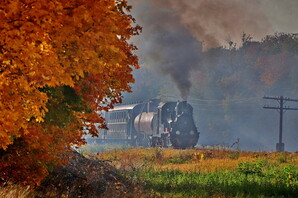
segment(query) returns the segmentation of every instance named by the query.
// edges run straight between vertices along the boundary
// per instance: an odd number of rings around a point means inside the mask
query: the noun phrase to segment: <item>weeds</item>
[[[135,148],[131,149],[123,148],[118,148],[114,149],[108,149],[104,152],[96,153],[92,156],[106,161],[113,165],[128,179],[142,188],[136,191],[144,197],[236,197],[240,198],[245,197],[291,197],[296,198],[298,194],[298,153],[279,153],[257,152],[234,151],[220,150],[196,150],[194,149],[182,150],[155,148]],[[120,184],[116,182],[109,190],[106,195],[117,197],[115,189],[119,189]],[[123,197],[133,197],[133,193],[127,192]],[[0,197],[3,197],[3,191],[0,190]],[[25,191],[26,198],[31,194]]]
[[[153,149],[155,150],[154,151],[152,157],[153,161],[159,164],[161,164],[163,162],[164,158],[163,153],[163,149],[158,147]]]
[[[240,152],[238,151],[236,152],[231,152],[229,155],[229,159],[235,160],[239,159],[240,155]]]
[[[264,161],[265,160],[258,160],[258,161],[254,163],[252,162],[243,162],[239,163],[238,167],[238,171],[241,173],[245,174],[246,176],[250,174],[252,175],[255,174],[259,176],[263,176],[263,173],[262,169],[263,169],[265,164]]]
[[[297,169],[295,169],[293,165],[288,165],[284,167],[284,176],[285,184],[286,182],[287,186],[291,186],[295,187],[295,184],[298,184],[298,173]]]
[[[125,175],[132,180],[139,183],[147,193],[153,196],[166,197],[297,197],[298,191],[298,168],[297,163],[298,154],[285,154],[276,153],[232,151],[209,150],[180,150],[155,148],[153,149],[135,149],[118,152],[119,159],[125,157],[129,154],[137,156],[132,160],[136,163],[142,162],[143,166],[135,171],[126,172]],[[283,157],[286,161],[280,164],[279,157]]]
[[[181,197],[201,196],[206,197],[217,195],[232,197],[243,195],[239,197],[283,197],[294,197],[298,194],[297,184],[294,188],[289,188],[286,183],[279,183],[273,180],[269,180],[266,178],[255,175],[249,175],[248,177],[236,171],[228,172],[221,172],[205,173],[173,171],[156,171],[150,170],[150,171],[134,173],[144,181],[144,188],[156,192],[157,194],[170,197],[175,195]]]
[[[290,161],[291,159],[291,158],[287,152],[278,152],[279,156],[278,155],[277,161],[280,163],[286,163]]]
[[[174,155],[168,159],[165,160],[165,163],[168,164],[168,163],[175,164],[181,164],[190,163],[194,158],[195,154],[186,152],[180,152],[176,154],[172,154]]]

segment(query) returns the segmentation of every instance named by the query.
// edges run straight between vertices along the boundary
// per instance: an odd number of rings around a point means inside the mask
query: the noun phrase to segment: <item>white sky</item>
[[[261,3],[265,14],[266,14],[276,32],[281,32],[294,33],[298,33],[298,0],[260,0]]]

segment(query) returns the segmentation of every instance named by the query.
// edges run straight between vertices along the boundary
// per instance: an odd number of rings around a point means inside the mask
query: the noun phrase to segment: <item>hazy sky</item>
[[[275,31],[281,32],[298,33],[298,10],[297,12],[298,6],[298,0],[260,0],[262,7],[272,26]]]
[[[228,40],[232,40],[239,44],[241,43],[241,36],[243,32],[252,35],[254,40],[259,40],[268,34],[274,34],[275,32],[298,33],[298,14],[297,10],[298,6],[298,0],[129,0],[129,3],[133,5],[133,15],[144,29],[144,34],[140,36],[145,38],[149,35],[157,33],[162,29],[166,29],[170,32],[175,31],[180,28],[186,28],[192,36],[203,43],[203,47],[207,49],[221,45],[226,45]]]

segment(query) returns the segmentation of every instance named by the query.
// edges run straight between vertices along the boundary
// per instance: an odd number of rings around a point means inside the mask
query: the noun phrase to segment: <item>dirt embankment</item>
[[[136,186],[126,179],[113,167],[104,161],[89,159],[78,153],[74,151],[74,152],[69,153],[68,157],[69,161],[67,165],[54,168],[54,169],[42,183],[41,186],[36,189],[37,197],[71,197],[73,198],[80,197],[139,197],[140,193],[141,193]]]

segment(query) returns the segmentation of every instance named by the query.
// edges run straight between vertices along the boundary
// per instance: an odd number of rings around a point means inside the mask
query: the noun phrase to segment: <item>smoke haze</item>
[[[296,0],[264,0],[260,1],[261,4],[265,14],[269,20],[272,26],[274,31],[279,32],[298,33],[298,19],[297,21],[298,15],[297,9],[298,7],[298,1]]]
[[[140,57],[145,66],[156,68],[156,71],[162,75],[169,75],[180,91],[181,98],[187,99],[192,84],[190,80],[190,75],[195,68],[199,67],[200,61],[200,54],[203,48],[206,50],[210,48],[226,45],[230,40],[234,42],[241,43],[241,36],[243,32],[250,34],[259,39],[271,30],[270,24],[266,17],[261,11],[259,2],[255,0],[249,1],[229,0],[189,0],[185,1],[173,0],[136,0],[131,2],[133,6],[134,15],[139,23],[143,28],[143,32],[138,41],[135,41],[140,48]]]
[[[187,99],[194,106],[195,120],[201,133],[200,144],[219,144],[226,143],[230,145],[240,137],[241,148],[251,150],[274,150],[278,132],[278,113],[266,110],[261,107],[269,102],[261,99],[263,95],[284,96],[298,99],[298,68],[296,70],[298,49],[291,39],[281,39],[285,45],[294,47],[276,47],[274,39],[261,42],[268,33],[272,35],[275,31],[284,32],[295,32],[298,26],[296,9],[298,5],[297,1],[261,0],[180,0],[134,0],[129,2],[133,7],[132,14],[143,28],[143,33],[133,41],[139,48],[138,55],[140,59],[141,69],[135,72],[136,82],[133,86],[134,94],[127,96],[125,101],[147,100],[152,97],[173,96],[172,100],[181,99]],[[286,113],[284,123],[286,149],[292,151],[297,150],[297,111]],[[243,32],[260,42],[249,41],[242,46],[242,36]],[[228,41],[237,42],[237,49],[229,48]],[[297,107],[298,105],[290,103],[290,107]],[[272,102],[273,106],[279,105]]]
[[[178,12],[181,23],[185,25],[198,40],[204,43],[204,49],[208,49],[213,47],[224,46],[227,40],[231,40],[237,43],[241,43],[241,36],[243,32],[250,34],[256,39],[260,39],[265,35],[272,31],[271,25],[266,16],[260,8],[260,2],[256,0],[245,1],[233,0],[190,0],[184,1],[172,0],[168,0],[168,4]]]
[[[168,75],[172,80],[180,91],[181,98],[186,99],[189,93],[191,87],[190,74],[192,70],[198,66],[200,58],[201,49],[201,45],[189,32],[182,24],[176,23],[180,20],[177,15],[173,13],[173,10],[165,7],[159,7],[152,1],[137,1],[135,9],[137,11],[136,16],[138,22],[143,28],[143,32],[138,41],[136,41],[141,53],[139,56],[146,67],[153,67],[161,76]]]

